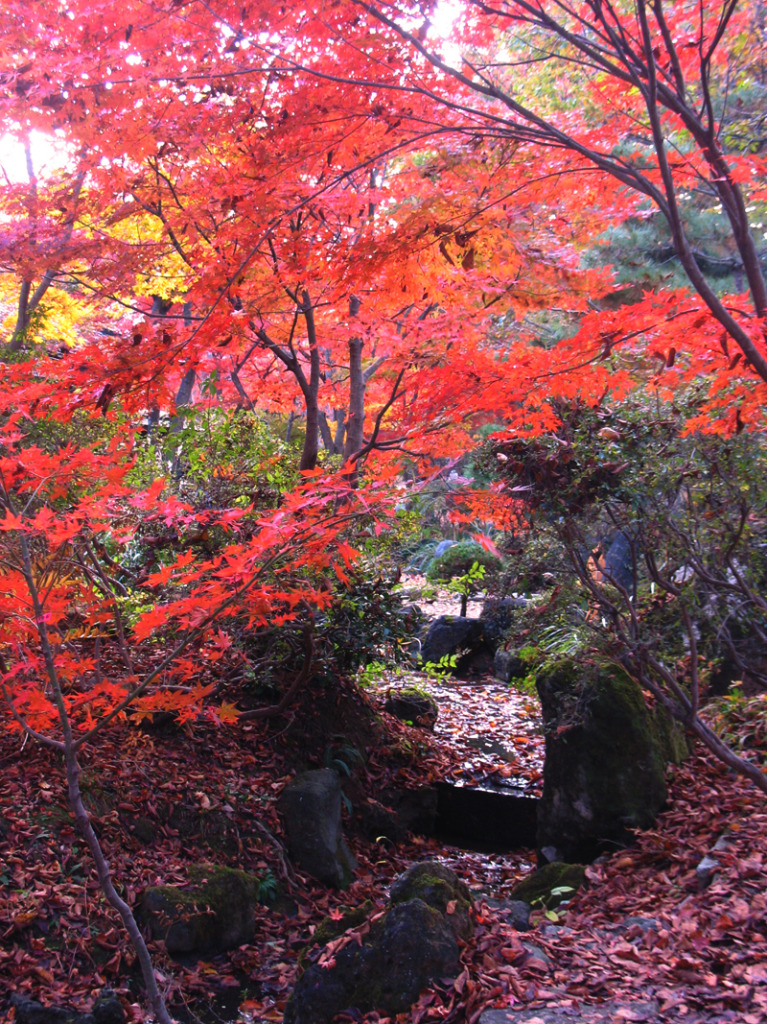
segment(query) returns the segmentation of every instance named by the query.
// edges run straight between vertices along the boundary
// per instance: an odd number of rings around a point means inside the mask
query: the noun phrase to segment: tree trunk
[[[304,290],[302,294],[302,306],[301,311],[305,317],[310,351],[310,374],[309,381],[299,378],[306,405],[306,436],[299,468],[303,471],[316,468],[319,451],[320,414],[319,403],[319,389],[321,368],[313,309],[308,291]]]
[[[349,340],[349,412],[346,430],[346,438],[343,450],[344,461],[347,462],[363,448],[364,438],[365,389],[366,385],[362,361],[364,342],[360,337],[354,337]],[[361,303],[357,297],[353,296],[350,301],[349,314],[352,319],[357,315]],[[358,475],[359,467],[356,463],[351,475],[354,483]]]

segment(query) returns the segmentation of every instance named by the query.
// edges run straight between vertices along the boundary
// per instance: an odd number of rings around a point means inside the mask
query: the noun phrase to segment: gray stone
[[[537,681],[546,738],[543,793],[538,812],[538,850],[552,846],[561,860],[584,863],[593,860],[602,850],[632,843],[635,829],[650,828],[667,798],[665,770],[670,760],[681,760],[688,750],[684,736],[662,710],[648,711],[639,685],[616,665],[588,666],[566,660],[539,673]]]
[[[145,890],[139,913],[153,939],[163,941],[169,954],[182,957],[221,952],[252,941],[255,933],[255,908],[259,900],[260,882],[258,877],[239,870],[213,865],[198,865],[190,870],[191,885],[184,889],[174,886],[153,886]]]
[[[698,891],[702,892],[709,886],[715,875],[721,866],[719,860],[707,853],[702,859],[696,867],[696,879]]]
[[[698,891],[702,892],[709,886],[715,875],[721,866],[719,859],[714,854],[726,852],[729,846],[728,837],[724,834],[715,843],[710,853],[705,855],[696,867],[696,878]]]
[[[553,966],[552,959],[537,945],[523,940],[522,946],[525,951],[525,963],[528,964],[532,960],[540,962],[547,970],[551,970]]]
[[[371,929],[362,942],[353,939],[334,953],[332,959],[310,966],[299,980],[285,1009],[284,1024],[327,1024],[340,1011],[352,1008],[362,1013],[377,1009],[389,1015],[405,1012],[417,999],[422,989],[440,977],[457,974],[459,967],[459,946],[450,926],[440,913],[418,898],[392,907]]]
[[[383,709],[405,723],[418,727],[433,730],[438,717],[439,709],[436,701],[429,695],[412,687],[407,687],[397,691],[392,691],[388,693]]]
[[[661,926],[658,920],[653,918],[648,918],[641,916],[633,915],[629,916],[619,923],[618,928],[624,935],[628,941],[638,941],[651,931],[658,931]]]
[[[655,999],[647,1001],[635,1001],[623,1003],[617,1000],[593,1004],[581,1003],[579,1011],[571,1007],[560,1007],[511,1010],[492,1009],[484,1011],[479,1018],[479,1024],[530,1024],[534,1021],[546,1024],[603,1024],[612,1024],[616,1021],[630,1021],[645,1024],[661,1024],[659,1003]],[[626,1011],[630,1011],[632,1016],[626,1016]]]
[[[514,898],[528,903],[533,907],[539,907],[545,910],[554,910],[560,903],[569,901],[583,884],[585,876],[585,869],[584,865],[552,862],[529,875],[516,884],[511,894]]]
[[[389,909],[368,926],[358,927],[333,941],[317,962],[311,965],[299,979],[285,1010],[285,1024],[327,1024],[339,1011],[350,1010],[356,1015],[374,1010],[391,1015],[405,1012],[417,999],[422,990],[439,978],[455,976],[459,970],[460,939],[468,938],[471,932],[471,897],[468,889],[450,869],[437,862],[423,862],[412,867],[393,883]]]
[[[302,774],[286,786],[279,798],[278,806],[284,825],[289,853],[299,868],[324,884],[339,888],[348,885],[357,865],[343,838],[341,828],[341,783],[338,775],[330,769],[319,769]]]
[[[508,900],[484,895],[483,901],[494,913],[497,918],[512,926],[517,932],[525,932],[531,930],[530,917],[532,906],[524,900]]]
[[[466,649],[472,650],[483,644],[483,625],[479,619],[457,616],[441,616],[431,624],[422,644],[421,657],[423,662],[438,664],[442,658],[458,653]]]
[[[483,623],[485,639],[494,647],[506,640],[515,617],[515,612],[528,607],[531,602],[527,598],[510,596],[502,598],[490,597],[485,600],[480,615],[480,619]]]
[[[512,925],[518,931],[529,931],[531,926],[530,923],[531,905],[524,900],[512,899],[504,903],[500,909],[506,921]]]
[[[444,916],[456,936],[462,939],[469,939],[473,929],[471,914],[473,899],[467,885],[449,868],[435,860],[414,864],[402,875],[395,880],[390,891],[390,904],[395,905],[417,899],[421,900]]]
[[[493,673],[495,678],[504,683],[508,683],[515,679],[524,678],[528,670],[527,666],[515,651],[499,648],[495,651],[493,663]]]

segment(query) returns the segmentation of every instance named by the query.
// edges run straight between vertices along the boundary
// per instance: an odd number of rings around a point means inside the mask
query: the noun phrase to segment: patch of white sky
[[[31,167],[36,179],[43,181],[48,177],[60,171],[71,157],[71,149],[61,137],[33,130],[28,137]],[[0,136],[0,182],[16,184],[29,182],[29,170],[26,149],[24,143],[20,137],[9,132]]]
[[[440,0],[430,20],[429,40],[439,48],[442,59],[448,64],[453,67],[459,68],[461,64],[461,50],[457,34],[460,18],[464,5],[462,0]]]

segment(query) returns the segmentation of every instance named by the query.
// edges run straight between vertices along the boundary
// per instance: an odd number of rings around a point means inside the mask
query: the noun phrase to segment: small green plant
[[[440,682],[451,676],[456,668],[459,656],[458,654],[447,654],[441,657],[438,662],[426,662],[419,666],[420,669],[427,678],[436,682]]]
[[[426,575],[429,580],[446,583],[447,589],[460,595],[461,599],[461,615],[465,616],[469,596],[479,590],[478,584],[484,581],[485,577],[498,572],[502,567],[501,560],[475,541],[462,541],[453,545],[429,563]]]
[[[262,903],[267,903],[275,899],[279,891],[279,884],[272,871],[268,869],[259,881],[258,890],[258,900]]]
[[[735,749],[759,756],[764,764],[767,760],[767,694],[761,694],[750,698],[746,697],[739,686],[732,686],[727,694],[714,702],[712,723],[716,731],[722,739]]]
[[[466,573],[460,576],[456,576],[447,583],[447,590],[460,596],[460,616],[466,617],[469,597],[481,588],[477,585],[485,579],[486,567],[475,561]]]
[[[378,661],[373,661],[360,667],[357,672],[357,680],[359,685],[364,689],[370,689],[382,682],[389,668],[384,662]]]
[[[338,737],[325,749],[324,762],[325,768],[330,768],[346,778],[351,777],[354,766],[363,764],[364,758],[357,748],[339,741],[343,741],[343,737]]]
[[[584,652],[587,648],[589,639],[582,630],[573,625],[556,623],[545,627],[539,631],[539,653],[543,655],[545,660],[554,661],[564,658],[572,658]]]
[[[575,891],[572,886],[563,885],[552,888],[549,894],[540,896],[533,899],[531,905],[534,909],[539,908],[543,910],[546,918],[553,923],[558,923],[562,915],[551,907],[552,901],[554,906],[565,906],[569,900],[559,898]]]
[[[130,633],[144,614],[153,610],[155,606],[155,602],[149,594],[137,590],[130,592],[124,596],[118,596],[117,600],[123,622],[124,629]]]

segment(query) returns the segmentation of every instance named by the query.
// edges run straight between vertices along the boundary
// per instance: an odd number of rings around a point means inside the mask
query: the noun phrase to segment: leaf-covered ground
[[[449,683],[436,687],[442,711],[434,737],[386,718],[387,730],[353,732],[345,711],[355,701],[347,691],[327,696],[324,712],[314,694],[284,719],[242,727],[144,731],[125,723],[93,746],[86,757],[83,785],[115,875],[132,904],[147,884],[186,882],[189,864],[201,861],[229,862],[278,879],[286,898],[275,907],[259,907],[255,943],[209,961],[173,964],[158,947],[153,950],[163,986],[177,1013],[199,1013],[212,1020],[279,1021],[296,975],[298,953],[323,917],[370,900],[382,906],[392,879],[416,860],[441,857],[467,880],[477,896],[477,934],[463,952],[464,968],[457,980],[434,987],[397,1024],[443,1020],[474,1023],[485,1009],[527,1012],[518,1019],[603,1021],[608,1007],[611,1021],[760,1022],[767,1019],[767,812],[762,796],[699,753],[674,774],[668,811],[629,851],[619,851],[588,869],[589,884],[553,924],[539,913],[535,931],[518,934],[505,919],[503,905],[516,881],[534,867],[532,851],[490,855],[442,847],[420,838],[398,845],[350,837],[360,868],[348,892],[330,892],[288,867],[282,855],[274,799],[294,768],[297,747],[315,748],[315,764],[340,748],[320,748],[330,715],[334,737],[345,727],[347,743],[364,744],[365,764],[354,769],[356,792],[381,793],[391,781],[415,785],[446,778],[470,785],[510,775],[534,788],[540,776],[541,748],[533,699],[496,685]],[[133,955],[111,910],[106,906],[66,806],[63,776],[56,758],[8,733],[0,736],[3,805],[0,824],[0,991],[26,993],[45,1002],[88,1008],[103,986],[117,990],[132,1020],[144,1020],[134,981]],[[701,890],[695,868],[723,835],[727,840],[712,882]],[[465,742],[467,737],[504,736],[506,755],[500,759]],[[366,698],[380,710],[383,690]]]

